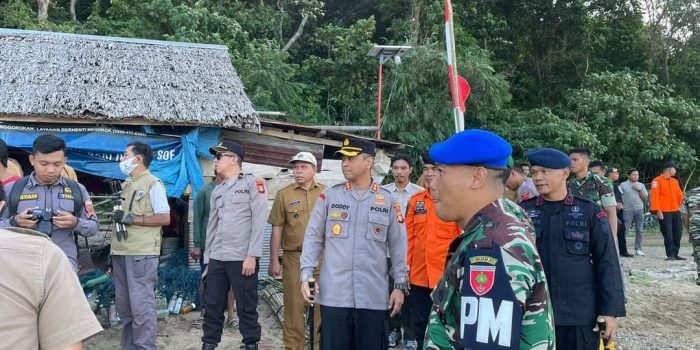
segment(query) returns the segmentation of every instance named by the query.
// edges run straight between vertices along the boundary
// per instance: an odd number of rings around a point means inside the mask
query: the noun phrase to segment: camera
[[[31,219],[37,221],[36,230],[50,236],[52,232],[53,228],[52,219],[54,214],[52,209],[31,209],[26,213],[31,214]]]

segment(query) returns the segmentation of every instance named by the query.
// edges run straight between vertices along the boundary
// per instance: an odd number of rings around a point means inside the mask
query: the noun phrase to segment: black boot
[[[217,344],[205,343],[203,343],[202,346],[202,350],[215,350],[217,346]]]
[[[249,350],[258,350],[258,346],[256,342],[255,344],[245,344],[240,346],[240,349]]]

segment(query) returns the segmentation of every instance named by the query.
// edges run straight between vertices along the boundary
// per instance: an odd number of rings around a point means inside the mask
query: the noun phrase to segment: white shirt
[[[170,214],[170,209],[166,194],[166,191],[162,183],[158,182],[151,186],[149,193],[154,214]]]

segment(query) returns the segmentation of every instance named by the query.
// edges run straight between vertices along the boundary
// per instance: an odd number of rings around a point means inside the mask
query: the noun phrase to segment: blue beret
[[[572,163],[568,155],[558,150],[551,148],[538,148],[527,151],[526,154],[528,160],[532,166],[540,166],[551,169],[561,169],[568,168]]]
[[[512,148],[510,144],[498,135],[488,131],[476,129],[471,129],[454,134],[445,141],[432,145],[429,152],[430,157],[437,163],[452,165],[481,165],[499,168],[505,168],[507,165],[507,160],[512,152]]]

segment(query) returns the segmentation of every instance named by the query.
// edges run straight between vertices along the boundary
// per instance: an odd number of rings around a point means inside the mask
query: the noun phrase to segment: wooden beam
[[[77,118],[62,118],[53,116],[31,115],[0,114],[0,121],[5,122],[36,123],[60,124],[65,123],[89,125],[136,125],[140,126],[147,125],[159,125],[170,126],[174,125],[181,126],[205,126],[193,123],[181,122],[162,122],[141,118],[132,118],[120,120],[106,119],[100,120]]]
[[[266,135],[280,138],[284,139],[295,140],[305,142],[330,146],[337,147],[341,147],[343,142],[339,141],[326,139],[316,138],[315,137],[298,134],[292,134],[285,132],[269,128],[263,128],[260,133]]]

